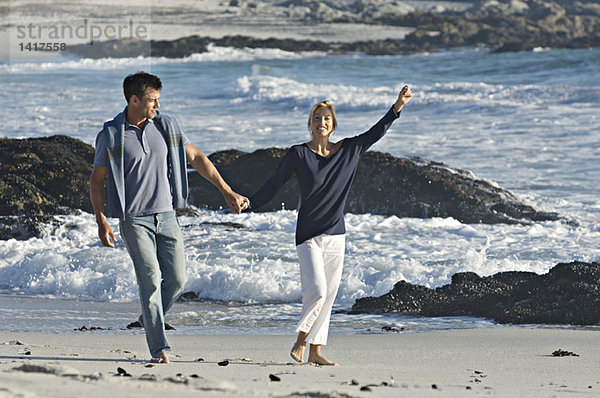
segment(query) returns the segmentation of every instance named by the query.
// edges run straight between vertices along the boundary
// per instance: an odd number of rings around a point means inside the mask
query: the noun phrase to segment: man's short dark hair
[[[161,80],[157,76],[144,72],[140,71],[133,74],[128,75],[123,82],[123,87],[125,98],[128,103],[132,95],[136,95],[140,100],[144,95],[147,88],[151,88],[160,91],[162,87]]]

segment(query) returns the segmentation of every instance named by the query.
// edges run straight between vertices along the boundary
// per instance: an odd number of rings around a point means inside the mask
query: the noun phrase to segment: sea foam
[[[145,57],[141,56],[126,58],[114,58],[110,57],[96,59],[82,58],[66,53],[62,56],[46,59],[40,59],[35,62],[27,61],[14,61],[0,64],[0,75],[9,73],[13,74],[26,73],[42,74],[53,71],[80,70],[88,71],[92,70],[101,71],[118,70],[128,68],[148,68],[159,65],[212,62],[244,62],[260,60],[291,60],[304,58],[323,57],[327,53],[319,52],[291,52],[275,48],[236,48],[216,46],[212,44],[208,44],[206,52],[193,54],[180,58],[154,57]]]
[[[569,242],[600,239],[600,231],[591,232],[568,226],[560,222],[549,222],[526,226],[502,225],[465,225],[453,219],[405,219],[364,214],[360,215],[347,214],[347,244],[345,266],[337,302],[343,307],[349,307],[357,298],[385,294],[400,280],[432,287],[448,283],[454,272],[473,271],[483,276],[502,271],[518,270],[542,273],[560,261],[592,260]],[[187,277],[186,290],[196,292],[200,298],[249,304],[296,303],[300,301],[300,280],[294,242],[295,211],[284,210],[273,213],[251,213],[238,216],[220,212],[202,211],[200,217],[180,217],[186,247]],[[131,301],[137,298],[136,280],[128,255],[120,238],[115,249],[100,247],[93,217],[85,213],[78,216],[60,216],[60,226],[49,227],[45,236],[24,241],[9,240],[0,242],[0,276],[2,292],[96,301]],[[236,223],[242,227],[232,227],[230,223]]]

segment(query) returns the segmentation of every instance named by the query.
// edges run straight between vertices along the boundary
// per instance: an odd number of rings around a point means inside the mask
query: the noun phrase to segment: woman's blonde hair
[[[328,100],[324,100],[314,105],[311,110],[308,119],[308,128],[312,136],[312,121],[314,117],[315,113],[318,109],[323,107],[328,109],[331,113],[332,117],[333,127],[331,133],[335,131],[337,127],[337,121],[335,113],[335,109],[333,103]]]

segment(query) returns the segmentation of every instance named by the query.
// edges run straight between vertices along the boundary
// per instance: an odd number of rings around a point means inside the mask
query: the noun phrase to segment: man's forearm
[[[103,213],[104,201],[104,187],[100,186],[96,183],[92,182],[90,185],[90,198],[96,219],[97,222],[102,220],[105,218]]]
[[[96,223],[101,222],[105,219],[103,212],[104,206],[104,199],[105,191],[104,191],[107,172],[107,168],[98,167],[94,167],[92,174],[90,178],[90,198],[96,219]]]
[[[197,156],[190,162],[192,166],[202,177],[206,179],[219,189],[220,192],[224,195],[231,192],[231,188],[224,180],[214,165],[206,155],[201,154]]]
[[[116,238],[103,213],[104,201],[104,188],[106,177],[106,169],[97,169],[95,168],[90,179],[90,197],[94,211],[98,228],[98,235],[103,245],[107,247],[115,247]]]

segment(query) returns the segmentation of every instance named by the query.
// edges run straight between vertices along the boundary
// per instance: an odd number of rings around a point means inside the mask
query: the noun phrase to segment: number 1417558
[[[56,51],[62,51],[66,50],[66,43],[56,42],[22,42],[18,44],[21,51],[45,51],[49,52]]]

